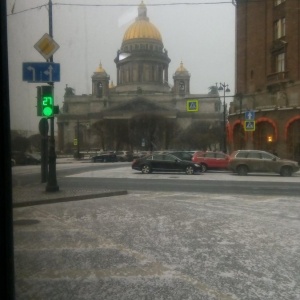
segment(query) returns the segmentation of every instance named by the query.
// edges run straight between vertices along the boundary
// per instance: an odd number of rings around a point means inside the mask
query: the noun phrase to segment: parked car
[[[144,174],[148,174],[154,172],[184,172],[189,175],[191,175],[202,170],[201,165],[194,163],[190,161],[182,160],[175,156],[171,154],[154,154],[135,159],[132,163],[132,169],[140,171]]]
[[[13,152],[12,153],[12,158],[14,161],[15,165],[37,165],[41,163],[41,157],[39,154],[33,153],[21,152],[15,151]]]
[[[96,155],[91,158],[92,162],[118,162],[117,157],[115,153],[103,153]]]
[[[116,153],[117,159],[118,161],[123,162],[131,162],[133,160],[133,156],[132,152],[128,151],[117,151]]]
[[[138,152],[134,152],[133,155],[133,159],[135,159],[143,157],[151,154],[151,152],[149,151],[136,151]]]
[[[164,153],[169,153],[183,160],[185,160],[192,161],[193,153],[195,152],[191,151],[167,151]]]
[[[274,172],[279,174],[282,176],[291,176],[295,172],[299,170],[298,162],[284,159],[282,159],[270,153],[265,151],[255,150],[238,150],[233,152],[230,156],[228,168],[234,172],[238,173],[238,175],[246,175],[251,172]]]
[[[203,170],[203,172],[206,172],[207,170],[211,170],[228,169],[229,157],[230,156],[222,152],[214,151],[196,151],[192,157],[192,161],[199,164],[202,164]]]

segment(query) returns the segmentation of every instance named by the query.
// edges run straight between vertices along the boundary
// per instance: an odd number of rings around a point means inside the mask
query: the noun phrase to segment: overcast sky
[[[159,30],[162,36],[164,46],[168,51],[171,62],[169,66],[169,82],[173,83],[173,74],[182,62],[191,75],[190,89],[192,93],[208,93],[208,87],[218,82],[229,84],[233,96],[235,89],[235,9],[230,0],[224,2],[215,0],[143,0],[147,7],[147,14],[150,20]],[[114,61],[118,50],[121,46],[123,36],[127,28],[134,22],[137,15],[137,7],[142,0],[52,0],[53,6],[53,37],[60,47],[54,55],[54,62],[60,63],[61,73],[60,82],[55,83],[55,103],[62,107],[65,85],[74,88],[77,95],[86,94],[91,94],[91,77],[100,63],[116,84],[116,67]],[[36,86],[41,84],[22,82],[22,62],[46,62],[41,54],[34,48],[34,44],[45,34],[49,32],[48,13],[47,6],[39,7],[44,4],[48,4],[48,0],[7,0],[8,21],[8,41],[10,92],[11,129],[33,131],[38,132],[38,123],[41,118],[36,116]],[[122,4],[119,6],[101,6],[106,4],[113,5]],[[60,4],[78,4],[76,5],[62,5]]]

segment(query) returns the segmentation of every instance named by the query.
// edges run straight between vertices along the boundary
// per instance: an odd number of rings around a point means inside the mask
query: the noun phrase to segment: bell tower
[[[173,76],[174,84],[174,92],[176,96],[184,96],[190,94],[190,74],[183,65],[182,61]]]
[[[92,77],[92,94],[98,98],[108,97],[109,93],[109,83],[110,77],[103,68],[101,63],[100,63],[98,68],[97,69],[94,73]]]

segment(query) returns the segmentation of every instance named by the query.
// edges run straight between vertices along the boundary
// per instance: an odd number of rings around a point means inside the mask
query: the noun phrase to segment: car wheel
[[[282,167],[280,171],[280,175],[284,177],[290,177],[292,174],[292,169],[290,167],[286,166],[284,167]]]
[[[193,175],[194,173],[194,168],[191,166],[187,166],[185,171],[187,175]]]
[[[237,167],[237,171],[238,175],[245,176],[248,174],[248,170],[247,166],[243,165],[241,165]]]
[[[202,171],[203,173],[207,171],[207,165],[206,164],[202,164]]]
[[[148,165],[143,165],[141,170],[143,174],[148,174],[152,172],[151,169],[152,168]]]
[[[107,160],[105,157],[103,160],[104,163],[108,161]]]

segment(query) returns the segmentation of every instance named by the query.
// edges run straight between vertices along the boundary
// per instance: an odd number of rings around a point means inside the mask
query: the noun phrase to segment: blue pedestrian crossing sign
[[[247,131],[255,131],[255,121],[245,121],[244,124],[244,130]]]
[[[245,120],[252,120],[250,121],[255,120],[255,111],[246,111],[245,114]]]
[[[198,112],[199,108],[199,104],[197,99],[192,99],[194,100],[187,100],[187,112]]]

